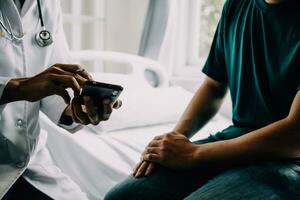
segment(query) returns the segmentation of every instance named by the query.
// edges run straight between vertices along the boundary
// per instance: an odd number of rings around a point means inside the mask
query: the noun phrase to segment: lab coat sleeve
[[[52,54],[48,66],[51,66],[57,63],[70,63],[71,60],[68,47],[63,29],[62,20],[62,14],[61,10],[60,5],[61,4],[57,3],[58,9],[58,14],[57,14],[55,23],[56,25],[53,32],[54,41],[52,45],[54,45]],[[59,123],[61,116],[65,109],[67,105],[64,101],[62,97],[55,95],[42,99],[41,102],[41,110],[56,124],[73,133],[82,128],[82,125],[77,124],[73,123],[73,125],[69,126],[63,125]],[[71,97],[72,99],[72,95],[70,95]]]
[[[0,98],[1,100],[4,89],[5,88],[7,83],[8,83],[11,78],[9,77],[0,77]],[[2,113],[6,105],[7,104],[2,104],[4,105],[0,105],[0,121],[2,117]]]

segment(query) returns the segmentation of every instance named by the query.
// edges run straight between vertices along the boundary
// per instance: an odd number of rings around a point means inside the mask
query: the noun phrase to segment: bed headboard
[[[154,87],[167,87],[169,84],[169,79],[167,74],[165,70],[165,67],[156,61],[150,59],[135,55],[124,53],[108,51],[81,50],[79,51],[72,51],[71,54],[72,60],[76,62],[89,61],[110,61],[116,63],[123,63],[130,67],[131,69],[129,73],[124,74],[127,78],[137,80],[142,83],[146,82]],[[105,73],[100,70],[96,70],[97,73]]]

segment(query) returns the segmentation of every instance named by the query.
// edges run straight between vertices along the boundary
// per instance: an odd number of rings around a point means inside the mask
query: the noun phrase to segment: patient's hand
[[[143,160],[142,158],[141,160],[137,165],[134,170],[133,175],[133,176],[137,177],[148,176],[152,174],[155,170],[156,166],[156,163]]]
[[[189,169],[197,167],[198,163],[196,157],[197,159],[197,154],[199,146],[189,141],[187,137],[182,134],[176,132],[173,132],[160,136],[155,137],[148,145],[142,155],[142,161],[139,163],[134,171],[133,175],[137,177],[142,176],[147,176],[154,171],[156,163],[166,167],[177,170]]]

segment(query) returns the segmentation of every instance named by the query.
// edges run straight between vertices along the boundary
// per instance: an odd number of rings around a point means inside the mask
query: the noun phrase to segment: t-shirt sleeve
[[[223,10],[221,18],[218,24],[217,28],[211,47],[208,57],[202,71],[204,73],[211,78],[226,85],[227,85],[227,73],[225,60],[224,53],[224,42],[223,38],[225,22],[225,13],[227,8],[227,4],[225,4]]]

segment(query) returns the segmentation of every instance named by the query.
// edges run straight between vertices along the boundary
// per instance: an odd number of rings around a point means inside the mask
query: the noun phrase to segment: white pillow
[[[160,124],[178,121],[183,112],[187,106],[192,97],[192,93],[191,93],[180,87],[156,88],[145,88],[136,86],[134,90],[132,87],[124,88],[124,92],[119,96],[123,103],[122,107],[118,110],[114,110],[109,120],[102,122],[97,126],[93,126],[89,125],[88,127],[97,133],[101,133],[113,131],[122,129]]]

